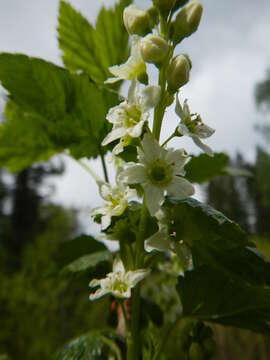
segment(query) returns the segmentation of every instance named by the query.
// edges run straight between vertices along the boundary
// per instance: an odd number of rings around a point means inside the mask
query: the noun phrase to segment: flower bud
[[[156,35],[150,34],[149,34],[142,40],[141,45],[141,55],[145,62],[152,63],[158,65],[162,63],[163,61],[167,56],[169,50],[169,46],[167,42],[161,37]]]
[[[154,7],[155,5],[159,10],[162,15],[168,15],[168,14],[174,5],[175,4],[175,0],[153,0]]]
[[[170,93],[174,93],[178,91],[178,89],[186,84],[189,80],[189,76],[192,65],[190,58],[187,55],[183,54],[182,55],[178,55],[172,59],[172,61],[169,65],[167,69],[168,90]]]
[[[148,13],[150,20],[150,26],[152,30],[153,28],[153,27],[159,23],[159,13],[157,8],[153,6],[151,7],[147,10],[147,14]]]
[[[123,14],[123,18],[124,24],[127,30],[130,34],[138,34],[136,35],[144,36],[150,32],[151,32],[152,27],[151,26],[151,20],[148,12],[143,10],[139,8],[136,5],[132,4],[127,7],[124,10]]]
[[[193,34],[197,29],[200,23],[201,18],[203,10],[203,6],[199,0],[193,0],[181,9],[177,16],[175,20],[172,25],[171,32],[173,42],[176,44],[183,40],[184,38],[189,36]]]

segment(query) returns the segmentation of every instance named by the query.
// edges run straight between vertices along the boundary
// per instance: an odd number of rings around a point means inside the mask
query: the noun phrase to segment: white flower
[[[106,275],[106,278],[98,280],[99,279],[93,279],[89,284],[90,287],[94,287],[101,286],[95,293],[90,295],[89,300],[95,300],[107,294],[111,294],[117,298],[131,298],[131,289],[135,287],[139,281],[143,280],[151,271],[148,269],[140,269],[133,271],[128,271],[126,272],[123,264],[121,260],[116,259],[113,264],[113,272]]]
[[[129,144],[132,138],[136,138],[141,136],[145,122],[147,122],[149,117],[149,110],[157,104],[159,100],[161,91],[159,86],[147,86],[142,90],[140,90],[138,82],[133,80],[129,89],[128,98],[118,105],[110,109],[106,117],[109,122],[113,124],[113,129],[105,138],[101,144],[104,146],[120,138],[120,141],[112,151],[116,155],[123,151],[123,148]]]
[[[112,216],[120,216],[124,212],[128,205],[128,199],[136,197],[137,193],[135,189],[131,189],[120,181],[117,181],[117,186],[111,187],[108,183],[100,182],[99,185],[99,191],[100,195],[105,201],[104,206],[96,208],[91,211],[92,216],[98,215],[102,215],[101,220],[101,228],[106,229],[110,225]]]
[[[180,241],[176,239],[176,233],[170,234],[169,231],[166,219],[164,212],[160,212],[158,219],[159,230],[155,233],[149,238],[145,242],[145,250],[148,252],[155,250],[162,252],[166,252],[170,251],[174,255],[176,254],[181,264],[182,269],[186,270],[191,269],[193,265],[192,260],[192,255],[190,250],[188,246],[181,240]]]
[[[141,55],[141,39],[138,35],[133,35],[132,37],[131,54],[127,61],[123,64],[113,66],[109,68],[110,72],[115,76],[107,79],[104,83],[112,83],[116,82],[120,80],[130,80],[134,79],[143,74],[146,73],[146,66],[144,61]],[[121,46],[121,44],[118,45]]]
[[[200,139],[205,139],[211,136],[215,131],[215,130],[208,126],[204,124],[200,116],[196,114],[191,114],[186,99],[184,102],[183,110],[182,108],[177,95],[176,100],[176,105],[175,110],[176,114],[180,117],[181,121],[177,129],[180,134],[188,136],[192,138],[195,144],[208,154],[209,156],[213,156],[213,152],[211,148],[203,143]]]
[[[164,191],[167,191],[168,195],[174,196],[179,199],[183,199],[194,194],[194,188],[187,180],[182,177],[185,175],[184,166],[188,159],[187,153],[182,149],[175,150],[162,148],[149,134],[146,133],[142,141],[142,149],[138,148],[139,163],[129,163],[127,169],[123,170],[120,177],[123,182],[134,184],[139,183],[143,186],[145,193],[146,205],[149,210],[151,215],[155,215],[164,201]]]

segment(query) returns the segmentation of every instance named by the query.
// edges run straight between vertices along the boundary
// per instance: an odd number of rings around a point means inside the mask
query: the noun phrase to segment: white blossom
[[[124,212],[128,205],[128,200],[132,198],[136,197],[137,193],[135,189],[131,189],[120,181],[117,180],[117,185],[113,187],[107,183],[101,182],[99,184],[99,191],[100,195],[105,201],[104,206],[92,209],[91,214],[93,216],[97,215],[101,215],[101,228],[106,229],[111,223],[111,216],[120,216]]]
[[[176,105],[175,110],[176,114],[180,117],[181,121],[177,129],[181,135],[185,135],[191,137],[195,144],[208,154],[209,156],[213,156],[213,152],[211,148],[203,143],[200,139],[205,139],[211,136],[215,131],[215,130],[203,123],[202,119],[201,119],[200,115],[196,114],[191,114],[186,100],[185,99],[183,109],[181,106],[178,96],[176,98]]]
[[[145,134],[142,143],[142,149],[138,147],[138,151],[139,163],[129,163],[127,168],[121,173],[120,177],[123,182],[134,184],[141,184],[145,192],[146,205],[149,210],[151,215],[155,215],[164,201],[165,190],[170,196],[174,196],[180,199],[184,199],[194,194],[194,188],[187,180],[182,177],[185,175],[184,166],[188,160],[188,156],[184,149],[172,150],[174,149],[166,149],[160,146],[156,140],[152,138],[149,134]]]
[[[90,295],[89,300],[95,300],[107,294],[111,294],[117,298],[131,298],[131,289],[133,288],[150,273],[150,269],[140,269],[133,271],[128,271],[126,272],[123,264],[121,260],[115,259],[113,266],[113,272],[107,274],[105,279],[93,279],[89,284],[90,287],[95,287],[100,286],[100,288],[94,293]]]
[[[116,82],[120,80],[131,80],[136,78],[145,73],[146,73],[146,65],[142,57],[141,52],[141,38],[137,35],[133,35],[132,37],[131,52],[130,56],[127,61],[123,64],[119,65],[115,65],[109,68],[110,72],[115,76],[108,79],[104,83],[112,83]]]
[[[137,138],[141,136],[145,122],[147,122],[149,117],[149,110],[157,104],[159,100],[161,91],[159,86],[147,86],[140,90],[138,82],[133,80],[129,89],[128,98],[118,105],[110,109],[106,117],[109,122],[113,124],[113,129],[105,138],[101,144],[104,146],[118,139],[121,139],[112,151],[116,155],[123,151],[123,148],[128,145],[133,138]]]

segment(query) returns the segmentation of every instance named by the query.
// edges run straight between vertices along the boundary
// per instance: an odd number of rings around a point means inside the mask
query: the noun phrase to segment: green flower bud
[[[159,13],[157,8],[153,6],[151,7],[147,10],[147,14],[148,13],[150,19],[150,23],[151,29],[156,25],[159,23]]]
[[[151,24],[151,20],[148,12],[143,10],[139,8],[136,5],[132,4],[125,8],[123,14],[123,18],[124,24],[127,30],[130,34],[136,34],[140,36],[144,36],[149,33],[152,29]]]
[[[172,25],[171,32],[172,39],[176,45],[185,38],[193,34],[197,29],[200,23],[201,18],[203,10],[203,6],[199,0],[193,0],[181,9],[177,16],[175,20]]]
[[[170,11],[173,7],[175,3],[175,0],[153,0],[153,3],[156,8],[158,8],[161,14],[167,16]]]
[[[204,360],[205,358],[205,356],[203,348],[199,343],[193,342],[190,347],[189,350],[189,359],[192,360]]]
[[[187,55],[183,54],[182,55],[178,55],[172,59],[172,60],[167,69],[167,71],[168,91],[172,94],[178,91],[178,89],[186,84],[189,80],[189,76],[192,65],[191,61]]]
[[[141,45],[141,53],[142,57],[145,62],[152,63],[158,65],[162,63],[164,61],[168,54],[169,50],[169,46],[167,42],[161,37],[156,35],[150,34],[149,34],[142,40]]]

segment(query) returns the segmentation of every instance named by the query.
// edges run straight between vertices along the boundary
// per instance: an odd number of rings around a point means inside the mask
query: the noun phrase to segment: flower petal
[[[135,126],[128,128],[127,129],[127,134],[132,137],[134,138],[139,137],[142,133],[142,131],[145,121],[140,121],[140,122],[135,125]]]
[[[199,147],[208,155],[212,157],[214,154],[213,150],[208,146],[201,141],[198,136],[192,136],[192,138],[195,144]]]
[[[116,127],[118,128],[114,128],[104,139],[101,144],[103,146],[104,146],[122,137],[126,134],[126,129],[122,127]]]
[[[179,199],[183,199],[193,195],[195,191],[193,185],[187,180],[181,177],[175,176],[174,176],[170,185],[167,189],[168,193],[168,195],[177,197]]]
[[[163,189],[160,188],[152,185],[153,184],[148,183],[144,185],[143,186],[145,191],[146,205],[149,211],[152,216],[159,210],[164,200],[164,193]]]
[[[152,138],[149,134],[145,134],[142,141],[142,145],[144,154],[144,158],[146,161],[147,162],[151,162],[156,159],[161,157],[162,149],[156,140]]]
[[[143,112],[145,112],[156,106],[159,101],[161,93],[161,89],[160,86],[148,85],[142,90],[140,100],[140,104],[143,110]]]
[[[152,250],[165,251],[171,250],[170,249],[170,243],[168,234],[168,230],[167,226],[161,226],[160,230],[154,234],[148,239],[145,242],[145,249],[146,251],[151,252]]]
[[[125,183],[128,183],[133,184],[145,182],[147,180],[146,171],[145,167],[141,164],[136,164],[131,166],[130,166],[122,172],[119,176],[119,180]]]
[[[151,270],[149,269],[140,269],[133,271],[129,271],[126,273],[125,280],[129,283],[131,288],[135,287],[137,284],[139,282],[144,279],[144,278],[150,274]]]
[[[101,229],[103,230],[107,228],[111,223],[111,218],[110,214],[105,214],[107,215],[102,216],[101,221]]]
[[[98,289],[95,293],[91,294],[90,293],[89,300],[91,300],[92,301],[100,298],[110,293],[111,292],[106,289]]]
[[[92,279],[89,284],[89,287],[96,287],[100,285],[100,280],[98,279]]]
[[[113,263],[113,271],[114,273],[118,273],[118,272],[122,274],[125,274],[125,269],[122,261],[120,260],[122,259],[116,258]]]

